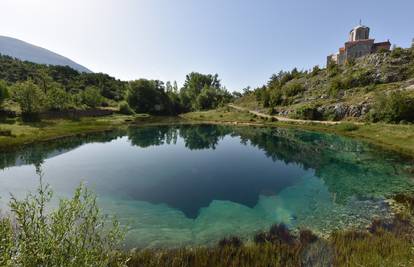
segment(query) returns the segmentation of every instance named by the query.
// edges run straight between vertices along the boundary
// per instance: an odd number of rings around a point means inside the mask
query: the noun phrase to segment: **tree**
[[[93,86],[90,86],[85,89],[82,94],[82,100],[83,104],[84,104],[91,108],[95,108],[101,105],[102,101],[102,97],[98,88]]]
[[[45,100],[45,96],[43,92],[31,79],[27,81],[18,83],[14,87],[13,92],[13,96],[14,100],[18,103],[23,114],[34,114],[38,113],[43,109]]]
[[[1,108],[4,101],[8,96],[9,98],[8,87],[5,81],[1,80],[0,81],[0,108]]]
[[[396,91],[388,94],[383,93],[377,94],[375,100],[376,100],[374,105],[370,112],[370,116],[371,120],[375,122],[379,121],[383,121],[391,123],[397,123],[403,121],[410,122],[414,122],[414,98],[406,92]]]
[[[168,93],[173,92],[173,86],[172,86],[170,81],[167,81],[165,86],[167,94]]]
[[[168,97],[166,93],[162,82],[157,80],[138,79],[140,80],[133,81],[129,83],[127,97],[127,101],[130,106],[135,112],[140,113],[163,114],[170,113],[170,102]]]
[[[48,89],[46,96],[47,108],[51,110],[55,110],[59,111],[64,110],[69,108],[71,104],[71,97],[64,89],[60,87],[60,85],[55,83],[52,87]]]
[[[217,107],[221,104],[229,102],[232,98],[231,94],[222,86],[217,74],[214,75],[210,74],[204,74],[193,72],[186,76],[186,81],[185,79],[184,85],[180,92],[180,97],[182,106],[185,111],[193,110],[206,109]]]

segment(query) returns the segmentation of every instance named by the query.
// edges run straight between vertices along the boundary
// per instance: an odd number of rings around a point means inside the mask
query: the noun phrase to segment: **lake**
[[[385,218],[392,215],[387,201],[392,195],[412,190],[414,182],[412,171],[413,162],[397,154],[382,150],[366,143],[334,135],[280,128],[242,127],[211,125],[180,125],[176,126],[132,127],[128,129],[96,134],[91,134],[31,145],[16,151],[1,153],[0,170],[0,185],[1,207],[6,210],[10,192],[21,198],[29,191],[35,190],[39,181],[36,170],[42,170],[45,182],[49,183],[58,197],[70,197],[77,186],[84,181],[88,187],[97,193],[100,206],[106,214],[115,215],[127,229],[125,247],[172,247],[215,244],[222,237],[236,235],[246,239],[276,223],[283,223],[293,230],[307,228],[321,234],[327,234],[338,229],[365,228],[373,218]]]

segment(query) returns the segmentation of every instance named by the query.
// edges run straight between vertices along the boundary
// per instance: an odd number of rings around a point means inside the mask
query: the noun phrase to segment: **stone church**
[[[361,57],[378,51],[385,50],[389,51],[391,47],[391,43],[389,41],[377,43],[376,44],[374,39],[370,39],[369,32],[370,34],[370,28],[366,26],[360,24],[351,30],[349,36],[349,41],[344,44],[344,47],[339,48],[339,52],[335,54],[329,55],[327,58],[327,64],[334,63],[341,65],[349,60]]]

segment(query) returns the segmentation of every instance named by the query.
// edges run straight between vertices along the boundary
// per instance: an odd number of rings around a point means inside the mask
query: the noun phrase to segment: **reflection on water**
[[[0,190],[4,205],[9,192],[22,196],[38,184],[34,169],[41,166],[45,174],[45,179],[60,196],[70,196],[74,188],[83,180],[98,193],[100,206],[108,213],[115,214],[128,227],[127,246],[164,247],[212,243],[226,235],[238,235],[248,239],[256,231],[268,228],[271,224],[282,222],[295,229],[305,227],[323,233],[349,227],[363,227],[374,217],[386,217],[391,215],[383,199],[396,193],[411,190],[414,182],[407,170],[412,166],[412,161],[358,141],[331,135],[287,129],[199,125],[190,126],[137,127],[124,131],[116,131],[70,138],[30,146],[15,152],[1,153]]]

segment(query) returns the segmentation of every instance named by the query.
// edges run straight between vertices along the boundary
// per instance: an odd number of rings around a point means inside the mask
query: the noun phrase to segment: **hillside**
[[[85,67],[65,57],[53,52],[48,50],[28,43],[14,38],[4,36],[0,36],[0,54],[10,56],[18,59],[32,62],[42,64],[53,65],[68,66],[80,72],[90,73],[91,71]]]
[[[246,92],[234,103],[239,106],[268,113],[295,118],[318,120],[363,120],[396,122],[400,120],[414,121],[414,48],[406,49],[396,48],[392,52],[376,53],[357,59],[342,66],[331,65],[324,69],[315,66],[312,71],[299,71],[295,69],[289,72],[281,72],[272,76],[265,86]],[[402,117],[386,115],[384,119],[379,114],[387,108],[400,107],[399,113],[403,113]]]

